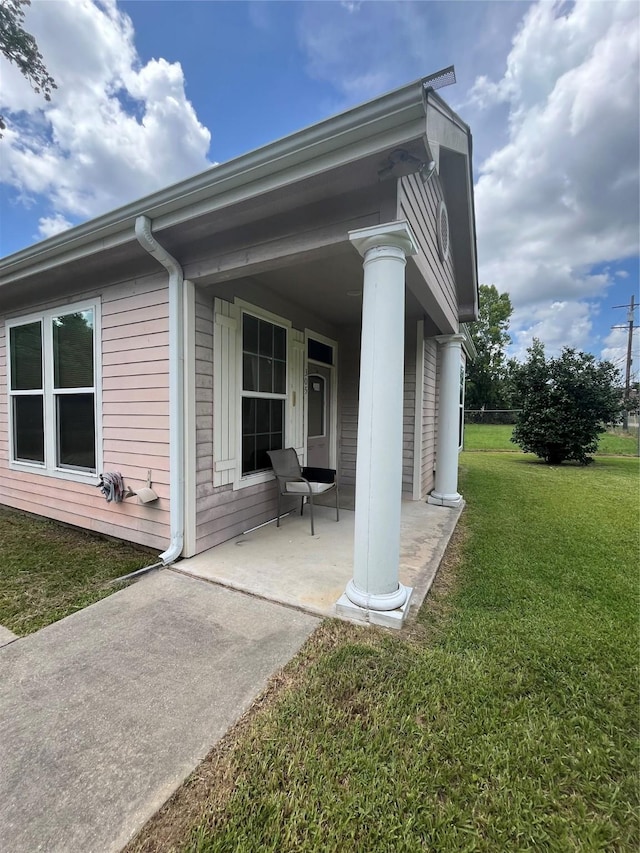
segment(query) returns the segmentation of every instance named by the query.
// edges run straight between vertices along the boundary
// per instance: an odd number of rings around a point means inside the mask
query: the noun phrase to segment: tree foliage
[[[469,363],[467,369],[465,406],[469,409],[488,409],[507,408],[509,404],[509,368],[505,353],[506,346],[511,342],[508,332],[509,322],[513,310],[508,293],[499,293],[495,285],[480,285],[479,319],[469,327],[477,352],[477,357]]]
[[[593,355],[565,347],[558,358],[546,358],[543,344],[538,340],[534,340],[525,363],[513,365],[513,381],[517,391],[521,396],[521,408],[512,439],[526,452],[532,452],[550,464],[560,464],[566,460],[574,460],[584,465],[592,461],[588,454],[596,452],[599,434],[605,430],[606,424],[617,419],[621,412],[621,401],[618,370],[608,361],[598,362]]]
[[[24,30],[24,23],[25,7],[30,5],[31,0],[0,0],[0,51],[10,63],[14,64],[28,81],[35,92],[44,96],[45,100],[49,101],[53,90],[57,88],[53,77],[48,73],[34,36]],[[0,130],[6,128],[2,116],[0,116]]]

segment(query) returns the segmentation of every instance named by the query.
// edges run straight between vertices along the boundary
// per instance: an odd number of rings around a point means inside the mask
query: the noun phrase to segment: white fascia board
[[[420,80],[409,85],[194,176],[9,256],[0,262],[0,285],[134,240],[134,224],[137,216],[145,215],[153,220],[156,232],[199,215],[278,188],[358,159],[415,137],[423,136],[425,131],[424,83]]]
[[[470,128],[449,106],[445,101],[432,90],[426,90],[427,135],[428,141],[457,152],[465,156],[467,164],[467,172],[466,176],[469,220],[469,229],[471,236],[471,245],[472,261],[470,274],[475,295],[473,310],[477,314],[478,304],[478,284],[476,230],[473,172],[473,142]]]

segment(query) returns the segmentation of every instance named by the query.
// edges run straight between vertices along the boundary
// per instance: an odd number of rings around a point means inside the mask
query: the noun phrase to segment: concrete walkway
[[[165,570],[40,631],[0,648],[0,851],[27,852],[101,853],[120,850],[164,802],[259,693],[272,673],[288,661],[319,623],[313,616]]]

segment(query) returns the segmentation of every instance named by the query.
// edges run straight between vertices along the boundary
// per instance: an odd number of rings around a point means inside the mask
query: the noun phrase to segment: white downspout
[[[182,554],[184,538],[184,513],[185,499],[184,476],[184,385],[183,286],[184,280],[183,271],[180,265],[157,241],[152,233],[152,222],[148,217],[141,215],[135,219],[135,233],[140,245],[160,263],[169,273],[168,287],[169,291],[169,388],[170,410],[170,539],[169,548],[159,556],[165,566],[175,561]]]

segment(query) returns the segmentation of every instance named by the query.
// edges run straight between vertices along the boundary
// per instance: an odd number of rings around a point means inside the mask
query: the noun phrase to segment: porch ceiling
[[[251,276],[250,281],[255,285],[266,288],[288,302],[306,309],[333,326],[346,326],[359,325],[361,321],[363,276],[362,259],[351,243],[341,244],[324,249],[318,257],[302,262],[284,266]],[[406,288],[406,319],[422,319],[424,312],[411,290]],[[223,298],[232,298],[236,281],[216,284],[215,293]]]

